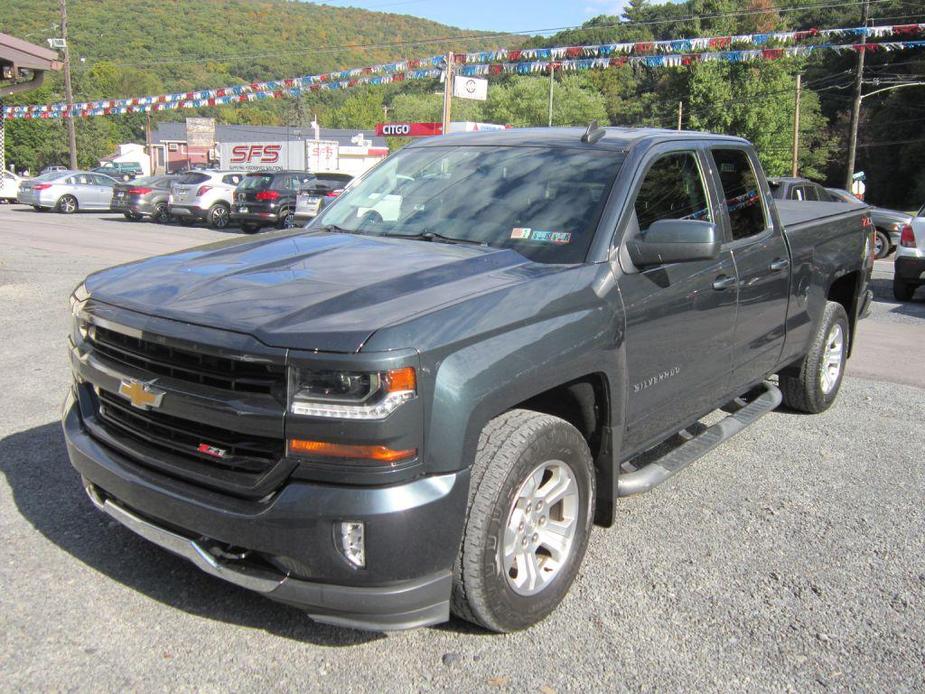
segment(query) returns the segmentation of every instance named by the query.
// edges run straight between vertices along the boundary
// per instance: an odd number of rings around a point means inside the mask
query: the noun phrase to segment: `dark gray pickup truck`
[[[827,409],[839,391],[856,328],[871,299],[872,229],[865,205],[775,202],[750,144],[740,139],[699,133],[599,128],[533,129],[436,137],[407,146],[361,178],[306,228],[226,241],[93,273],[74,291],[70,355],[74,376],[62,417],[69,455],[94,505],[143,537],[190,560],[211,575],[303,609],[317,621],[382,630],[433,624],[457,616],[500,632],[528,627],[547,616],[563,598],[580,567],[592,524],[612,525],[619,497],[649,490],[780,404],[811,413]],[[728,416],[706,429],[697,421],[721,408]]]

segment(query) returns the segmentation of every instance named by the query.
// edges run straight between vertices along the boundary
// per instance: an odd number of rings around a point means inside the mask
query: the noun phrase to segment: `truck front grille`
[[[279,395],[285,392],[285,369],[284,365],[246,361],[180,349],[124,334],[99,326],[94,326],[89,337],[96,353],[106,359],[162,376],[236,392]]]
[[[190,421],[158,412],[140,410],[133,407],[120,397],[101,390],[98,394],[100,420],[109,433],[134,440],[139,445],[161,449],[179,457],[197,461],[198,467],[203,465],[259,474],[267,472],[284,456],[285,448],[283,438],[260,437]],[[211,453],[200,451],[201,446],[209,448]]]

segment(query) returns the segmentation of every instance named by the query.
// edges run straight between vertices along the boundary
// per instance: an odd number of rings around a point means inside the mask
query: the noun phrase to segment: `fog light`
[[[339,549],[347,560],[356,567],[361,568],[365,567],[365,532],[364,523],[355,521],[347,521],[339,523]]]

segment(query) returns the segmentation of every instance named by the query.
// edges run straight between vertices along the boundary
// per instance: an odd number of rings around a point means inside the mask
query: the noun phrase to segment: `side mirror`
[[[696,220],[680,220],[666,219],[655,222],[644,232],[627,242],[627,250],[632,261],[638,267],[642,267],[672,263],[715,259],[719,256],[721,243],[715,224]]]

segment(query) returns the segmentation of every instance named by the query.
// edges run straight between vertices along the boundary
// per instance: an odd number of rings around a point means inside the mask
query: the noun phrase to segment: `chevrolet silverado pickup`
[[[592,127],[439,136],[410,144],[367,173],[304,228],[230,240],[123,265],[90,275],[73,293],[70,357],[74,378],[62,412],[68,453],[93,504],[136,533],[224,580],[300,608],[317,621],[373,630],[411,628],[460,617],[499,633],[529,627],[555,610],[580,568],[592,525],[612,526],[621,497],[648,491],[781,404],[813,414],[829,408],[840,389],[859,320],[867,312],[874,232],[865,205],[775,201],[751,144],[735,137],[659,130]]]

